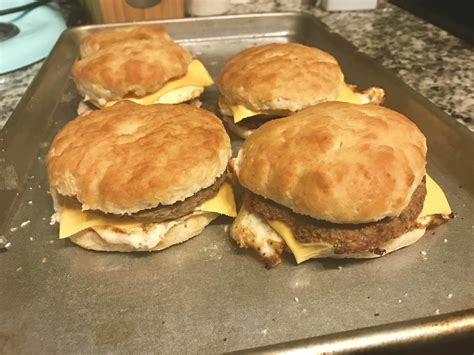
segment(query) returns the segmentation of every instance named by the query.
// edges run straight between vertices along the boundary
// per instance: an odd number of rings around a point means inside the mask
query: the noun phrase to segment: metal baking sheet
[[[473,254],[473,136],[432,104],[311,16],[295,13],[279,13],[162,21],[169,32],[203,61],[215,79],[226,58],[246,47],[273,42],[298,42],[326,49],[339,60],[348,82],[364,87],[378,84],[387,90],[386,105],[410,116],[428,138],[428,172],[443,186],[457,217],[448,224],[435,228],[414,245],[379,259],[362,261],[346,260],[313,260],[297,266],[289,254],[276,269],[267,270],[251,252],[239,250],[228,236],[229,218],[220,217],[198,237],[159,253],[129,254],[91,252],[57,238],[58,227],[49,223],[52,205],[47,186],[44,161],[51,139],[65,123],[73,118],[80,98],[71,79],[70,68],[78,54],[79,38],[88,32],[102,29],[107,26],[88,26],[68,30],[62,36],[1,133],[0,140],[0,231],[11,243],[9,250],[0,254],[0,353],[67,352],[189,352],[210,353],[232,351],[290,342],[276,349],[293,349],[326,342],[326,350],[334,350],[344,343],[347,349],[360,349],[360,334],[372,335],[397,334],[391,344],[433,341],[456,334],[467,336],[473,329]],[[217,88],[213,86],[203,95],[204,107],[216,111]],[[418,338],[405,329],[423,330]],[[234,145],[240,144],[234,136]]]

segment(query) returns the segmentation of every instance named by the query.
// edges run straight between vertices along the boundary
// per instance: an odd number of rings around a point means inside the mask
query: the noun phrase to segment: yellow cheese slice
[[[154,220],[144,221],[137,221],[136,219],[124,217],[120,218],[112,216],[107,216],[91,211],[83,211],[79,208],[74,206],[66,205],[61,212],[59,234],[60,239],[66,238],[85,229],[97,226],[111,226],[123,229],[127,229],[141,226],[145,223],[152,223]],[[235,200],[231,184],[227,179],[221,186],[217,194],[210,199],[206,200],[203,204],[197,207],[195,211],[214,212],[234,217],[236,214]]]
[[[297,241],[290,227],[285,223],[281,221],[275,220],[267,221],[273,229],[283,238],[288,247],[293,253],[297,263],[298,264],[312,258],[317,255],[326,250],[332,249],[331,247],[324,243],[306,243],[304,244]]]
[[[358,95],[345,84],[344,83],[343,87],[335,101],[345,102],[349,103],[358,104],[362,104],[362,101]]]
[[[214,83],[206,68],[204,67],[203,63],[195,59],[190,64],[187,72],[183,77],[169,81],[160,89],[156,92],[150,94],[143,97],[124,97],[124,100],[127,100],[144,105],[149,105],[154,103],[162,96],[172,91],[180,88],[189,86],[198,87],[203,87],[212,85]],[[94,100],[90,100],[98,107],[107,107],[112,106],[120,100],[111,100],[102,105],[98,102]]]
[[[234,105],[230,107],[232,111],[234,123],[237,123],[241,121],[246,118],[258,115],[263,113],[259,111],[253,111],[249,109],[242,105]]]
[[[439,214],[446,217],[450,215],[452,211],[446,196],[440,186],[426,173],[426,188],[427,192],[424,203],[422,211],[420,214],[419,218],[426,217],[426,216]]]
[[[200,206],[195,210],[210,212],[214,212],[232,217],[236,217],[237,215],[234,196],[232,187],[229,181],[225,181],[221,186],[217,194],[212,198],[206,201]]]
[[[61,240],[85,229],[96,226],[111,225],[121,228],[126,229],[137,227],[144,223],[130,218],[115,218],[102,215],[92,211],[83,211],[79,208],[66,205],[61,212],[59,234]]]
[[[234,105],[230,107],[233,114],[234,123],[237,123],[241,121],[246,118],[262,114],[275,115],[279,115],[281,114],[285,116],[290,113],[286,111],[254,111],[242,105]],[[345,84],[344,84],[342,89],[335,101],[347,102],[357,104],[362,104],[362,101],[358,95],[353,91]]]
[[[327,244],[319,243],[301,243],[297,241],[290,227],[282,221],[274,220],[267,221],[273,229],[283,238],[288,247],[293,253],[298,264],[319,255],[326,250],[331,248]],[[419,218],[425,217],[431,215],[440,214],[447,217],[452,212],[446,197],[439,185],[428,175],[426,175],[426,187],[427,191],[422,212],[420,214]]]
[[[284,110],[272,110],[258,111],[254,111],[242,105],[233,105],[235,106],[231,106],[231,108],[233,115],[233,119],[234,123],[237,123],[241,121],[246,118],[258,115],[269,115],[288,116],[290,113],[290,111]]]

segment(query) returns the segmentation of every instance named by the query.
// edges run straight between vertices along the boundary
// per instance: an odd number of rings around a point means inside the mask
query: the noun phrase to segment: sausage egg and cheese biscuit
[[[188,105],[141,105],[125,101],[109,107],[80,116],[66,124],[54,139],[47,155],[48,178],[56,212],[54,216],[60,224],[59,233],[61,238],[66,238],[87,249],[103,251],[150,251],[163,249],[197,235],[213,220],[221,214],[231,216],[236,215],[232,188],[226,173],[227,165],[231,155],[230,141],[221,121],[213,113]]]
[[[111,106],[121,100],[128,100],[145,105],[157,103],[175,104],[191,100],[200,96],[206,86],[212,85],[213,81],[203,64],[199,60],[193,59],[188,50],[173,41],[161,26],[155,25],[106,30],[89,35],[82,40],[81,45],[82,58],[73,64],[72,75],[78,89],[85,99],[98,107]]]
[[[283,250],[287,249],[294,254],[297,264],[312,258],[330,257],[347,258],[370,258],[379,257],[413,243],[421,238],[428,226],[441,223],[452,217],[452,212],[443,191],[425,172],[426,152],[425,137],[413,123],[401,114],[377,105],[360,105],[330,101],[307,108],[289,117],[271,121],[258,128],[244,143],[234,162],[234,168],[240,184],[245,188],[242,207],[231,228],[231,236],[242,247],[256,249],[269,267],[280,263]]]
[[[341,101],[362,104],[371,103],[378,104],[382,102],[384,97],[384,91],[379,88],[373,87],[361,92],[356,92],[355,87],[346,85],[344,81],[344,76],[335,58],[322,50],[298,44],[270,44],[247,49],[234,56],[224,65],[219,78],[219,108],[231,130],[242,138],[249,136],[253,130],[270,118],[277,116],[285,116],[309,106],[328,101]]]

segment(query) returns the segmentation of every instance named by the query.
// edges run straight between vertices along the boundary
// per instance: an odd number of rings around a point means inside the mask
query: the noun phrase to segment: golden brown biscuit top
[[[245,142],[239,153],[234,166],[240,182],[246,188],[255,193],[290,208],[295,212],[335,223],[357,223],[377,221],[387,216],[398,216],[408,204],[414,191],[425,175],[426,145],[425,137],[413,123],[401,114],[386,108],[374,105],[359,105],[336,102],[329,102],[310,107],[289,117],[272,121],[257,129]]]
[[[242,105],[254,110],[285,110],[296,111],[308,106],[322,102],[336,99],[344,81],[343,75],[336,59],[329,54],[321,50],[299,44],[289,43],[291,44],[270,44],[247,49],[232,57],[225,65],[221,72],[219,82],[219,91],[229,105]]]
[[[110,45],[128,40],[144,40],[167,41],[172,41],[172,40],[162,25],[154,24],[152,25],[136,25],[128,27],[117,28],[104,30],[90,34],[85,37],[81,40],[80,47],[81,57],[83,58],[92,54]]]
[[[171,41],[131,40],[109,45],[103,49],[74,63],[72,70],[72,74],[79,90],[82,94],[96,100],[104,99],[111,100],[119,99],[128,94],[135,95],[139,97],[158,90],[169,80],[182,76],[186,73],[192,60],[191,54],[186,49]]]
[[[118,214],[131,213],[154,207],[160,204],[168,205],[185,199],[200,190],[213,184],[217,177],[224,173],[231,155],[230,140],[220,120],[213,113],[188,105],[154,105],[144,106],[130,102],[121,102],[111,107],[80,116],[66,124],[53,140],[47,158],[48,177],[51,189],[63,195],[76,197],[83,205],[83,209],[91,209]]]

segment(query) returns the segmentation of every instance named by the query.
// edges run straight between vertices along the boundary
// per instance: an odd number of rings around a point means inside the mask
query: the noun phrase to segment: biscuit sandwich
[[[338,63],[334,57],[319,49],[293,43],[285,44],[270,44],[249,48],[232,57],[224,66],[219,76],[219,107],[224,119],[232,131],[242,138],[248,137],[254,129],[272,118],[285,116],[309,106],[328,101],[341,101],[360,104],[372,103],[379,104],[384,100],[384,92],[382,88],[373,87],[361,92],[357,92],[355,86],[347,85],[344,80],[344,76]]]
[[[188,105],[142,105],[124,101],[113,106],[82,115],[67,123],[54,138],[47,156],[47,172],[55,211],[54,218],[59,224],[59,238],[67,238],[84,248],[99,251],[155,251],[183,242],[197,235],[213,220],[220,215],[236,216],[233,192],[227,173],[227,165],[231,155],[230,141],[221,121],[213,113]]]
[[[159,103],[175,104],[197,99],[203,92],[205,87],[212,85],[213,81],[203,64],[198,59],[193,59],[189,51],[172,40],[161,25],[140,25],[131,27],[105,30],[91,34],[82,39],[80,46],[81,58],[72,65],[72,76],[80,93],[86,102],[91,103],[98,108],[110,106],[121,100],[127,100],[145,105]]]
[[[231,228],[231,236],[241,247],[255,249],[269,267],[279,264],[284,250],[293,253],[297,263],[313,258],[372,258],[379,257],[416,242],[430,225],[442,223],[453,216],[448,202],[442,190],[425,172],[426,150],[426,139],[415,124],[399,113],[377,105],[360,105],[330,101],[307,108],[290,117],[273,120],[258,128],[244,143],[233,163],[235,172],[244,190],[242,206]]]

